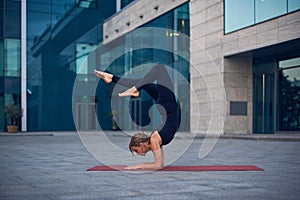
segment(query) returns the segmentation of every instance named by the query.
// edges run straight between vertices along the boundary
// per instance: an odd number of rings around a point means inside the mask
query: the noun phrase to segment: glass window
[[[300,86],[300,70],[299,70],[300,68],[294,68],[290,69],[284,70],[282,72],[284,77],[285,77],[286,80],[290,82],[290,85],[294,87],[295,86]]]
[[[29,50],[32,46],[32,42],[37,42],[38,38],[43,32],[46,28],[46,27],[50,25],[51,17],[50,8],[49,4],[47,4],[37,1],[33,1],[29,0],[27,3],[27,22],[28,20],[27,29],[27,39],[29,39],[28,44]]]
[[[4,21],[3,16],[4,11],[3,13],[4,10],[3,7],[4,2],[2,1],[0,1],[0,21],[2,24],[0,26],[0,38],[3,38],[3,27],[2,23],[3,25],[3,19]]]
[[[135,0],[121,0],[121,9],[128,5],[129,4]]]
[[[227,33],[258,23],[292,12],[300,9],[300,0],[243,0],[245,1],[237,0],[224,0],[224,32]]]
[[[90,73],[93,69],[88,69],[88,67],[92,67],[94,68],[95,64],[92,66],[93,65],[89,65],[89,60],[87,59],[90,52],[94,49],[96,45],[88,44],[79,43],[77,44],[76,45],[76,73],[79,74],[86,74]]]
[[[5,12],[4,19],[5,20],[4,27],[4,33],[5,37],[16,38],[20,38],[21,26],[20,27],[21,22],[20,1],[5,1],[5,7],[4,14]]]
[[[300,66],[300,58],[293,58],[295,59],[291,59],[282,61],[279,62],[279,68],[285,68],[297,66]]]
[[[94,1],[96,0],[81,0],[77,1],[76,7],[77,6],[83,8],[96,9],[97,5],[98,4]]]
[[[97,59],[90,60],[91,56],[87,57],[88,52],[92,49],[94,45],[102,41],[102,24],[103,20],[111,15],[115,9],[115,1],[101,1],[104,5],[94,7],[99,0],[27,0],[27,76],[27,85],[32,93],[28,97],[28,110],[27,108],[28,119],[34,119],[28,121],[28,130],[32,131],[39,130],[74,130],[74,121],[72,115],[72,88],[78,71],[78,77],[83,81],[97,81],[92,71],[96,66]],[[62,121],[57,118],[57,113],[62,109],[66,110],[59,116],[65,120]],[[55,122],[49,125],[48,120]],[[110,105],[108,101],[106,107]],[[88,8],[94,8],[99,10],[90,9]],[[86,19],[89,15],[89,20]]]
[[[55,0],[57,1],[53,1],[51,7],[52,12],[51,15],[51,23],[52,25],[57,23],[59,20],[63,18],[67,10],[68,11],[72,6],[70,0],[60,0],[62,1]]]
[[[6,40],[5,41],[5,52],[6,50],[5,57],[6,64],[5,67],[5,76],[20,76],[20,40],[14,39],[8,39]]]
[[[34,39],[37,41],[38,37],[36,36],[41,36],[42,34],[47,28],[52,26],[65,16],[66,12],[70,10],[74,3],[74,0],[52,0],[51,2],[42,0],[28,0],[27,3],[27,19],[28,23],[27,28],[27,38],[30,39]],[[30,42],[29,45],[31,45]]]
[[[5,75],[3,74],[4,70],[4,59],[5,61],[4,54],[4,41],[2,40],[0,40],[0,76],[1,76]]]
[[[248,1],[234,0],[225,0],[225,33],[226,33],[248,26],[254,24],[254,1],[252,0]]]
[[[2,94],[0,94],[0,131],[4,131],[5,129],[5,124],[4,109],[4,102],[5,104],[4,99],[4,95]]]
[[[260,22],[285,14],[287,11],[287,1],[285,0],[278,0],[274,1],[268,0],[256,0],[255,3],[255,21],[256,23]]]
[[[296,131],[300,130],[300,67],[286,69],[279,71],[278,75],[279,87],[279,92],[278,90],[279,98],[278,110],[279,122],[279,130],[282,131],[286,130],[291,131]]]
[[[298,0],[288,0],[288,12],[290,12],[300,9],[300,1]]]

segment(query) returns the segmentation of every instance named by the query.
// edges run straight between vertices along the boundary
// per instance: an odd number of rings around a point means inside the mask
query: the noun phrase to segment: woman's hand
[[[137,165],[132,165],[134,166],[128,166],[124,168],[127,170],[133,170],[140,169],[142,168]]]

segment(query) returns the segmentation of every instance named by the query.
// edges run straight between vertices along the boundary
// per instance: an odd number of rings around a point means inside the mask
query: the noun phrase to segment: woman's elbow
[[[159,170],[163,168],[164,168],[164,164],[158,164],[160,165],[156,165],[155,169],[156,168],[155,170]]]
[[[164,167],[159,166],[155,166],[153,170],[160,170]]]

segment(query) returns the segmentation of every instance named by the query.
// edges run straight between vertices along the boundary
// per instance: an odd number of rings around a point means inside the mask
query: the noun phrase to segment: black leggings
[[[161,114],[163,119],[161,124],[157,131],[160,135],[162,139],[162,145],[165,145],[171,142],[178,128],[179,118],[179,111],[178,113],[179,106],[176,100],[175,96],[173,92],[173,84],[164,65],[160,64],[157,64],[141,79],[120,78],[114,75],[111,81],[117,84],[130,88],[134,86],[139,90],[144,90],[154,99],[156,103],[161,105],[165,110],[165,112],[159,110]],[[157,80],[157,83],[152,83]]]

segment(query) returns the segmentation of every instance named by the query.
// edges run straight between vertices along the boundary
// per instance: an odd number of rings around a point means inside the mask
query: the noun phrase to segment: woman
[[[156,170],[164,167],[164,155],[162,146],[169,144],[172,140],[178,128],[178,105],[174,93],[172,92],[173,88],[172,82],[164,65],[160,64],[156,64],[142,79],[136,79],[120,78],[114,75],[108,73],[95,70],[94,72],[96,76],[102,79],[107,83],[111,83],[112,82],[130,88],[123,93],[119,93],[120,98],[121,97],[129,96],[138,97],[141,90],[145,90],[156,102],[164,108],[164,110],[158,109],[163,119],[161,125],[149,136],[141,132],[132,136],[129,146],[130,151],[142,156],[145,156],[148,151],[152,151],[154,155],[154,162],[150,163],[145,163],[127,167],[126,169],[141,169]],[[152,82],[157,81],[156,84]]]

